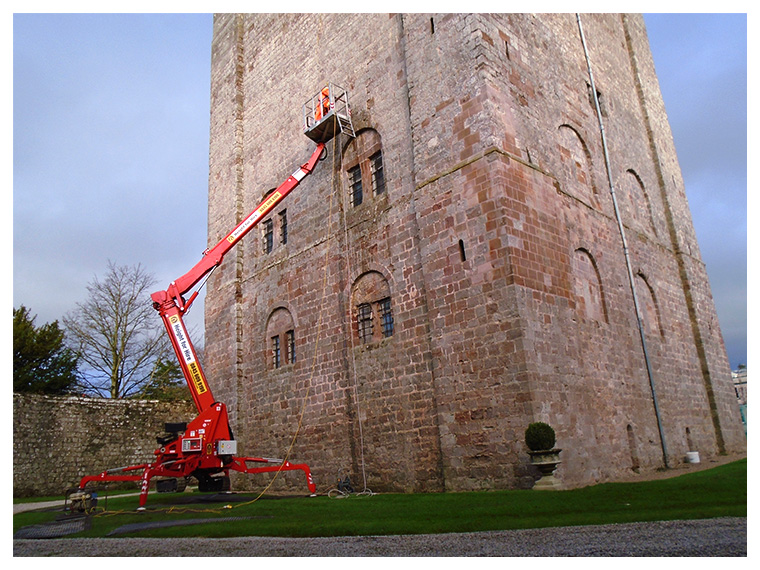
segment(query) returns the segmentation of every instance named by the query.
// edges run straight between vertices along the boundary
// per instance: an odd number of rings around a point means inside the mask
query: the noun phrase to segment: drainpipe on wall
[[[605,164],[614,211],[622,243],[628,277],[633,299],[637,325],[646,367],[661,444],[664,466],[669,469],[667,450],[662,421],[659,409],[653,374],[649,357],[634,278],[625,232],[617,201],[609,159],[608,149],[600,105],[594,81],[591,64],[583,30],[580,14],[576,14],[577,21],[587,66],[589,78],[599,126]]]

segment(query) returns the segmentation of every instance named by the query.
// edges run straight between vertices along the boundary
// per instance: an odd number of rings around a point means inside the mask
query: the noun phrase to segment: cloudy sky
[[[13,18],[13,307],[23,304],[37,315],[37,325],[59,319],[86,298],[86,284],[105,272],[109,260],[119,265],[142,265],[157,277],[156,289],[163,288],[198,262],[206,245],[211,15],[132,15],[16,14]],[[747,28],[745,15],[714,15],[660,14],[646,16],[650,41],[685,180],[686,189],[732,367],[747,361]],[[201,330],[203,308],[197,301],[186,321]]]

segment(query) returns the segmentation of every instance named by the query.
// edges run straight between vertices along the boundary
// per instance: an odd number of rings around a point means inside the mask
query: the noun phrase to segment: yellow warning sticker
[[[246,230],[259,221],[266,211],[279,201],[282,197],[282,195],[279,191],[275,191],[253,212],[242,222],[235,229],[226,239],[229,243],[233,243],[239,239],[244,234]]]
[[[189,364],[188,367],[195,387],[198,394],[202,394],[207,391],[207,387],[202,374],[196,362]]]

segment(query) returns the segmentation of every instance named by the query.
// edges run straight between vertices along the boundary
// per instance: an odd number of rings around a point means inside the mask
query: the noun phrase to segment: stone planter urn
[[[531,463],[539,469],[541,477],[535,484],[533,488],[537,490],[551,490],[560,488],[560,483],[554,478],[554,472],[561,461],[559,457],[561,450],[554,447],[556,440],[553,428],[544,422],[534,422],[529,425],[525,433],[525,440],[531,459]]]
[[[550,450],[546,450],[528,451],[531,458],[531,463],[537,467],[541,473],[541,477],[535,484],[533,489],[538,490],[555,490],[560,488],[560,483],[555,479],[554,474],[555,469],[561,462],[559,456],[561,449],[554,448]]]

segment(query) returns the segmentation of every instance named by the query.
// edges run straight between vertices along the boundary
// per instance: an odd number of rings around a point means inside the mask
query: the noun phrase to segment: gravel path
[[[258,537],[215,539],[157,539],[129,538],[14,540],[14,556],[69,556],[84,557],[107,556],[205,556],[288,557],[292,556],[315,557],[390,556],[420,557],[433,556],[541,557],[562,556],[604,557],[657,556],[747,556],[747,518],[720,518],[703,520],[662,522],[453,534],[322,538],[266,538]]]

